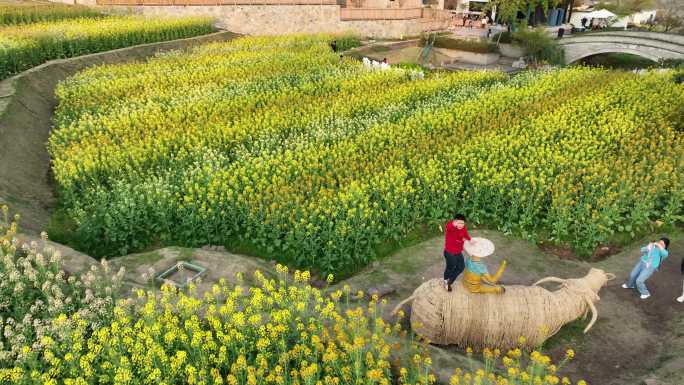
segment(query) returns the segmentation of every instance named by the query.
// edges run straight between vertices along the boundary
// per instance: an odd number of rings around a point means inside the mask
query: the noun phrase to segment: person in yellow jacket
[[[463,274],[463,283],[467,290],[473,293],[492,293],[501,294],[505,292],[505,287],[496,284],[504,272],[507,263],[505,260],[501,263],[495,275],[490,275],[486,265],[481,259],[492,255],[495,249],[494,245],[490,240],[483,238],[473,238],[471,242],[465,242],[464,249],[469,255],[465,261],[465,270]]]

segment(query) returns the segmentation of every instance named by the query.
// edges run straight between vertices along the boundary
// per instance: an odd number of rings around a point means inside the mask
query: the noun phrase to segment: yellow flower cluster
[[[272,280],[257,272],[254,277],[258,285],[252,287],[230,286],[221,281],[204,293],[198,293],[196,287],[191,287],[188,295],[169,286],[163,287],[161,293],[140,290],[134,299],[120,302],[113,310],[114,317],[108,325],[89,331],[78,315],[60,317],[53,321],[58,330],[52,337],[43,337],[43,355],[28,353],[10,369],[0,369],[0,378],[12,378],[17,383],[30,382],[76,384],[156,384],[311,385],[432,384],[436,380],[430,372],[431,363],[425,345],[405,339],[400,323],[390,324],[382,319],[383,304],[373,299],[365,306],[342,307],[338,299],[346,293],[327,295],[308,284],[310,273],[296,271],[293,277],[288,275],[286,267],[278,266],[278,276]],[[393,367],[400,374],[394,376]]]
[[[322,290],[310,286],[311,273],[295,270],[276,264],[276,275],[268,278],[257,271],[254,275],[255,286],[243,287],[243,274],[236,274],[237,285],[229,286],[224,279],[200,291],[192,285],[187,293],[165,285],[161,291],[135,290],[129,299],[120,299],[123,270],[111,277],[106,260],[81,276],[65,277],[60,268],[60,256],[47,247],[40,253],[36,242],[21,247],[27,255],[17,258],[16,223],[9,224],[9,209],[3,205],[0,223],[0,234],[4,234],[0,251],[0,290],[11,306],[2,310],[0,345],[0,384],[25,385],[137,384],[342,385],[388,385],[403,384],[430,385],[436,382],[427,342],[402,329],[403,311],[392,324],[385,319],[387,302],[374,294],[368,302],[359,302],[365,296],[361,290],[353,296],[350,285]],[[472,379],[484,379],[479,384],[495,383],[505,377],[494,375],[491,362],[501,356],[501,351],[484,350],[485,370],[475,374]],[[502,358],[510,376],[518,375],[523,351],[515,349]],[[533,352],[529,363],[546,369],[550,382],[558,369],[544,354]],[[566,360],[574,357],[574,351],[567,350]],[[42,242],[46,247],[47,234],[42,233]],[[335,277],[329,274],[327,281],[332,282]]]
[[[97,68],[76,76],[60,86],[56,130],[49,143],[63,204],[78,225],[79,243],[94,254],[110,255],[144,247],[155,240],[189,245],[246,243],[254,251],[326,273],[349,274],[375,258],[378,244],[400,239],[420,224],[441,221],[456,210],[465,212],[476,222],[486,222],[531,238],[540,231],[585,253],[617,232],[627,232],[656,218],[671,224],[681,212],[684,168],[682,138],[676,131],[682,118],[683,92],[666,74],[640,75],[581,68],[523,74],[508,81],[499,73],[436,73],[416,81],[403,70],[368,72],[359,63],[341,59],[328,48],[329,36],[291,36],[274,38],[243,38],[227,43],[208,45],[189,54],[170,54],[145,63]]]
[[[205,34],[214,30],[211,18],[153,18],[126,16],[117,16],[101,17],[97,16],[48,22],[42,22],[20,25],[0,26],[0,79],[42,63],[52,59],[70,57],[120,48],[138,44],[169,40]]]
[[[329,241],[316,242],[310,233],[320,232],[308,216],[316,215],[317,222],[326,218],[315,202],[320,184],[300,161],[285,159],[277,165],[274,159],[312,153],[324,154],[325,147],[354,138],[372,128],[402,121],[414,113],[430,111],[474,96],[505,78],[499,73],[439,74],[414,82],[405,70],[368,72],[357,61],[341,60],[327,46],[330,36],[299,36],[276,38],[248,38],[203,47],[188,55],[166,55],[142,64],[102,67],[84,72],[64,83],[57,92],[61,100],[57,118],[60,128],[50,140],[50,151],[54,156],[54,167],[66,202],[79,223],[82,240],[96,254],[109,254],[149,242],[150,228],[119,235],[114,225],[125,211],[134,210],[137,224],[157,223],[160,239],[186,243],[211,239],[218,244],[238,235],[270,251],[277,249],[301,265],[322,267],[329,271],[343,264],[351,266],[354,259],[341,258],[348,250],[341,249],[322,259],[320,248]],[[91,209],[106,193],[109,203],[100,206],[111,220],[95,222]],[[365,230],[346,225],[339,237],[357,237]],[[372,247],[368,239],[360,242],[353,258],[369,259],[359,251]],[[313,255],[300,244],[301,237],[318,250]],[[268,233],[262,232],[265,218],[276,225]],[[332,197],[337,189],[325,188],[326,195]],[[109,232],[108,241],[103,243],[102,231]],[[354,168],[349,168],[347,177],[353,176]],[[347,182],[339,178],[340,189]],[[106,184],[112,188],[100,190]]]
[[[559,364],[553,364],[550,357],[536,350],[528,353],[520,348],[514,348],[502,355],[500,349],[484,349],[482,353],[484,367],[480,369],[471,368],[465,371],[457,367],[449,380],[449,385],[571,385],[571,380],[567,377],[558,376],[558,370],[574,357],[574,350],[568,349],[565,357]],[[576,385],[586,385],[585,380],[579,380]],[[472,349],[467,347],[467,352],[469,356],[473,354]],[[521,337],[520,345],[524,344],[524,337]]]
[[[8,205],[2,205],[0,208],[2,215],[0,218],[0,245],[3,249],[0,249],[3,253],[9,253],[10,248],[14,246],[12,243],[17,232],[17,223],[19,219],[19,214],[16,214],[14,218],[10,218],[9,209]]]
[[[99,17],[103,15],[90,7],[74,5],[28,2],[17,2],[12,4],[0,5],[0,25],[9,25],[33,23],[38,22],[90,17]]]

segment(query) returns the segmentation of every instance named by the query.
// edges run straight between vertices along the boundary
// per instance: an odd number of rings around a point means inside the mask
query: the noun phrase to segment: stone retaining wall
[[[150,6],[115,6],[107,7],[116,12],[127,11],[150,16],[168,16],[201,15],[215,17],[219,27],[242,34],[259,35],[277,35],[291,33],[315,33],[319,32],[336,33],[352,31],[363,36],[382,38],[398,38],[419,35],[422,31],[442,29],[448,27],[448,20],[441,20],[421,18],[406,20],[341,20],[340,6],[336,5],[232,5],[210,6]]]
[[[523,48],[519,46],[511,44],[501,43],[499,46],[499,50],[502,56],[513,58],[517,59],[525,55],[525,53]]]
[[[497,53],[477,53],[473,52],[450,49],[438,48],[433,48],[434,51],[438,53],[447,57],[451,58],[453,62],[460,62],[472,64],[483,65],[487,65],[495,63],[499,60],[501,54]]]

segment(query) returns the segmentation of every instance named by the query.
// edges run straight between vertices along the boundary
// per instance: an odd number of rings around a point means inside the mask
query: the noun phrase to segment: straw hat
[[[483,258],[491,255],[494,253],[495,249],[493,242],[485,238],[476,237],[471,239],[471,241],[466,241],[464,244],[464,249],[469,255]]]

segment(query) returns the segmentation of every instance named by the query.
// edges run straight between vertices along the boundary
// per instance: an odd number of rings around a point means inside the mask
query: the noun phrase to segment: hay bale
[[[611,277],[600,269],[591,269],[585,278],[564,280],[551,277],[538,282],[555,282],[561,285],[556,291],[550,291],[540,286],[507,286],[504,294],[487,294],[471,293],[460,283],[456,284],[452,292],[445,291],[442,279],[434,279],[426,282],[416,289],[413,295],[396,308],[413,299],[411,314],[411,324],[414,331],[434,343],[444,345],[453,344],[478,348],[488,347],[506,349],[517,346],[519,336],[525,337],[527,347],[537,347],[554,334],[564,325],[586,314],[591,309],[593,314],[592,321],[585,331],[589,330],[596,318],[594,302],[599,300],[598,292]]]

